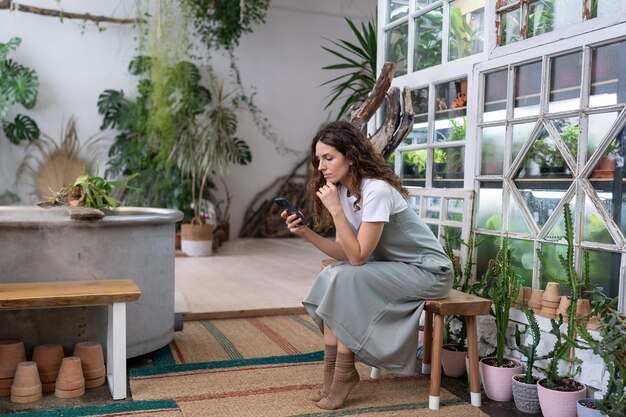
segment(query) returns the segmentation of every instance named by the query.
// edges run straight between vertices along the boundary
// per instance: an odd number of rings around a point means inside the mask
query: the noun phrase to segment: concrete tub
[[[173,339],[174,325],[174,247],[175,223],[183,219],[182,212],[175,210],[125,207],[114,210],[102,220],[80,221],[70,219],[65,208],[44,209],[32,206],[0,206],[0,282],[7,283],[110,279],[133,279],[143,293],[137,302],[127,304],[127,356],[132,357],[153,351],[169,343]],[[25,341],[28,351],[40,343],[61,343],[68,351],[78,341],[99,341],[106,347],[106,306],[12,311],[0,311],[0,339],[17,339]]]

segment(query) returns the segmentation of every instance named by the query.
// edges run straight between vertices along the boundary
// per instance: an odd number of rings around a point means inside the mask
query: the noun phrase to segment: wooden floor
[[[247,238],[232,240],[224,243],[212,256],[199,258],[177,257],[175,261],[176,303],[175,311],[182,313],[185,319],[236,317],[304,312],[301,302],[320,268],[320,261],[328,257],[304,240],[297,238],[273,239]]]

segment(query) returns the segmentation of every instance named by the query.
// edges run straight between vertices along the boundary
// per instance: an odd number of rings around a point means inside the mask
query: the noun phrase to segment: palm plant
[[[376,38],[377,26],[374,17],[367,24],[361,23],[360,30],[350,18],[345,19],[358,43],[345,40],[334,41],[326,39],[338,48],[334,49],[322,46],[323,49],[339,58],[342,62],[321,68],[327,70],[349,70],[344,74],[330,80],[321,85],[332,84],[331,97],[325,108],[330,107],[337,99],[343,99],[344,101],[337,116],[338,120],[343,118],[352,106],[356,106],[363,102],[374,87],[376,80],[376,65],[377,43]]]
[[[182,128],[170,156],[171,160],[181,169],[182,173],[190,176],[192,180],[192,202],[194,210],[194,216],[191,223],[204,223],[201,215],[204,193],[207,186],[214,173],[223,174],[230,163],[245,165],[251,161],[252,157],[249,147],[246,142],[236,137],[237,123],[237,117],[233,108],[227,102],[229,95],[224,93],[223,84],[218,84],[214,81],[212,86],[211,97],[206,114],[199,114],[189,120],[188,124]]]
[[[39,138],[40,130],[35,121],[28,116],[19,113],[12,122],[5,120],[10,107],[15,104],[20,104],[27,109],[31,109],[36,105],[39,85],[39,80],[35,71],[17,63],[8,57],[9,53],[17,49],[21,43],[19,36],[10,39],[8,43],[0,43],[0,122],[7,137],[13,144],[18,144],[22,141],[31,141]]]

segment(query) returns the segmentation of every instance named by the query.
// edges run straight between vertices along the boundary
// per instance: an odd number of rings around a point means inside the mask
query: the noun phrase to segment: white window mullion
[[[448,1],[444,1],[442,6],[443,18],[441,39],[442,37],[442,63],[446,63],[450,60],[448,58],[449,46],[449,30],[450,22],[449,11],[450,9]]]
[[[474,179],[477,172],[477,157],[479,157],[480,151],[477,122],[478,122],[478,105],[481,101],[477,99],[475,106],[466,106],[466,132],[464,158],[464,183],[463,187],[467,189],[471,189],[473,184]],[[477,77],[475,72],[473,71],[467,75],[467,88],[468,102],[470,97],[479,97],[481,83],[479,82],[480,76]]]
[[[408,47],[407,56],[407,74],[413,73],[414,69],[414,56],[415,44],[414,46],[415,40],[415,33],[416,29],[415,20],[413,17],[409,17],[408,21],[408,25],[407,36],[408,36],[407,43]]]

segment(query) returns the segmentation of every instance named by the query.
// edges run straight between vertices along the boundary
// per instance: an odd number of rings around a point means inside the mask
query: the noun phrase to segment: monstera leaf
[[[21,114],[16,116],[14,122],[5,124],[4,129],[5,133],[10,141],[15,144],[18,144],[22,141],[31,141],[39,138],[41,132],[34,120],[27,116]]]

